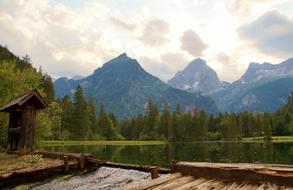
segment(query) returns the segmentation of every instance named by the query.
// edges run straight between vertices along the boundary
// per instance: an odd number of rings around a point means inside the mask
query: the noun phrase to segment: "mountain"
[[[231,109],[237,111],[253,111],[259,109],[264,112],[273,112],[277,110],[284,105],[287,101],[289,96],[292,94],[293,90],[293,78],[282,78],[276,80],[257,87],[255,87],[249,90],[236,98],[234,98],[232,103],[231,104]]]
[[[79,80],[84,78],[84,77],[80,75],[76,75],[71,78],[73,80]]]
[[[220,90],[212,94],[212,96],[216,102],[221,111],[237,112],[247,110],[251,110],[257,108],[263,111],[274,111],[284,104],[287,99],[288,95],[293,91],[290,85],[288,85],[293,77],[293,58],[291,58],[279,64],[275,64],[265,63],[261,64],[257,63],[250,63],[249,67],[243,76],[238,80],[234,82],[227,88],[223,90]],[[281,85],[280,81],[285,83]],[[267,90],[269,89],[273,91]]]
[[[92,75],[79,80],[74,80],[65,78],[61,78],[55,81],[56,96],[60,98],[66,95],[73,96],[75,89],[79,84],[83,89],[86,97],[91,96],[94,98],[97,108],[100,104],[104,104],[107,111],[115,113],[119,118],[123,118],[139,114],[144,112],[145,104],[150,97],[156,105],[161,108],[163,103],[167,102],[172,110],[178,103],[185,110],[189,110],[198,107],[210,112],[218,112],[213,100],[209,97],[203,96],[199,94],[193,94],[177,89],[170,87],[160,80],[145,71],[135,59],[130,59],[125,53],[107,62],[100,68],[96,69]]]
[[[223,82],[221,82],[218,77],[216,72],[211,68],[207,65],[206,61],[203,60],[199,58],[197,58],[188,64],[184,69],[184,70],[177,72],[174,77],[170,79],[170,80],[166,83],[172,87],[192,92],[199,92],[208,93],[208,94],[222,87],[225,87],[230,84]]]
[[[261,64],[257,63],[250,63],[250,64],[247,70],[243,76],[238,80],[233,83],[238,84],[245,84],[258,83],[263,82],[263,83],[275,80],[280,78],[293,77],[293,58],[291,58],[279,64],[275,64],[265,63]]]

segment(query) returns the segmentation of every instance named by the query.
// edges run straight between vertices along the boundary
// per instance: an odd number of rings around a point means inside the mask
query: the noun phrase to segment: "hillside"
[[[213,101],[210,97],[206,97],[199,94],[193,94],[177,89],[170,87],[159,79],[146,72],[135,59],[130,59],[125,53],[105,63],[102,67],[95,70],[93,74],[80,80],[74,80],[65,78],[61,78],[55,81],[56,97],[61,98],[66,95],[72,96],[76,87],[79,85],[83,88],[86,97],[92,96],[94,98],[97,108],[100,104],[104,104],[107,111],[115,113],[119,118],[123,118],[136,115],[144,112],[144,105],[150,97],[160,109],[165,101],[169,104],[170,109],[174,109],[178,103],[184,111],[191,110],[195,108],[201,108],[208,112],[216,113],[217,109]]]

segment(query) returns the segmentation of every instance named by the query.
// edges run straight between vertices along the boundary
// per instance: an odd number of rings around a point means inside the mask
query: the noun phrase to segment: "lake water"
[[[110,161],[120,163],[126,163],[146,165],[157,165],[163,167],[169,167],[170,160],[204,162],[221,162],[244,163],[284,164],[289,164],[293,165],[293,143],[168,143],[170,144],[150,145],[128,145],[124,146],[116,145],[107,145],[65,146],[43,147],[45,150],[58,151],[82,153],[88,153],[94,155],[97,159]]]

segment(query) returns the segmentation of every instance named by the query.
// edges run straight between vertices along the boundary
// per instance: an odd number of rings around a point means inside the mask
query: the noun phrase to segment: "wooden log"
[[[82,153],[80,156],[80,169],[83,170],[85,169],[85,155]]]
[[[64,171],[64,167],[63,163],[60,162],[60,164],[52,166],[46,166],[29,170],[19,171],[15,171],[15,172],[2,175],[0,175],[0,188],[9,186],[13,185],[17,185],[31,182],[40,181],[47,179],[59,173],[62,174]],[[73,162],[68,164],[70,170],[74,170],[78,169],[79,165],[79,163],[77,162]]]
[[[69,163],[68,156],[64,156],[63,158],[64,166],[64,172],[66,175],[69,171]]]
[[[157,166],[152,167],[150,168],[151,170],[151,179],[155,179],[159,177],[159,172]]]
[[[161,177],[156,179],[144,182],[139,184],[131,185],[128,186],[123,188],[123,190],[142,190],[151,189],[162,184],[164,184],[168,182],[173,180],[177,180],[179,178],[183,176],[179,173],[174,173],[168,176]]]
[[[180,162],[172,166],[171,171],[174,172],[179,172],[185,175],[189,175],[193,176],[197,178],[202,177],[213,178],[217,178],[233,182],[239,182],[248,181],[251,183],[268,182],[275,183],[281,185],[293,186],[293,168],[285,168],[265,167],[261,165],[247,164],[228,164],[206,163],[198,163],[184,162]]]
[[[64,156],[68,156],[69,160],[79,160],[80,158],[80,154],[76,153],[67,153],[61,152],[45,151],[38,151],[34,154],[41,154],[44,156],[42,157],[53,158],[63,159]],[[85,157],[93,157],[92,155],[88,154],[84,154]]]
[[[132,169],[145,172],[151,172],[151,168],[150,166],[146,166],[134,164],[126,164],[110,162],[96,159],[92,157],[88,157],[87,155],[86,160],[86,162],[90,164],[92,164],[100,166],[111,167],[125,169]],[[158,166],[158,172],[162,174],[169,174],[170,172],[170,170],[165,168],[159,168]]]

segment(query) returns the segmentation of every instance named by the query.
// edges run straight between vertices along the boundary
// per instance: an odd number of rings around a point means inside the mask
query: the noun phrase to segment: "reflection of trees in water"
[[[170,158],[178,161],[180,160],[185,161],[209,161],[208,143],[174,143],[170,145]]]
[[[83,153],[88,153],[94,155],[97,159],[113,161],[114,162],[139,164],[146,165],[156,165],[164,167],[168,167],[171,160],[183,161],[212,162],[228,162],[265,163],[293,164],[293,143],[215,143],[191,143],[172,143],[160,145],[121,146],[103,145],[79,146],[59,146],[46,148],[47,150]]]

